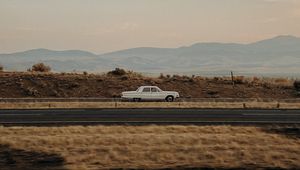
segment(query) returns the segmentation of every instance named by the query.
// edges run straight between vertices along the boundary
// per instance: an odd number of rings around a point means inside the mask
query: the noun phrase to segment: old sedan
[[[122,92],[122,93],[121,97],[124,99],[128,99],[133,101],[150,100],[164,100],[168,102],[172,102],[177,98],[179,98],[179,93],[174,91],[164,91],[159,88],[160,87],[154,86],[141,86],[135,91],[128,91]]]

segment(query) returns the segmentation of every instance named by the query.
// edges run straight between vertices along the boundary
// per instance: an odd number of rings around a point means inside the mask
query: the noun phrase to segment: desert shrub
[[[262,81],[261,86],[267,89],[271,89],[272,88],[272,84],[268,82],[263,82]]]
[[[300,90],[300,80],[296,80],[294,83],[294,87],[298,90]]]
[[[72,82],[69,84],[67,84],[66,88],[71,89],[80,87],[80,84],[76,82]]]
[[[182,82],[194,82],[193,78],[189,77],[190,76],[182,75],[184,76],[179,76]]]
[[[212,95],[217,95],[219,92],[215,90],[209,90],[208,89],[207,94]]]
[[[116,69],[109,72],[108,73],[109,75],[113,75],[120,76],[126,75],[126,71],[124,69],[118,68],[114,68]]]
[[[261,83],[263,81],[258,77],[254,76],[251,81],[252,84],[256,84],[256,85]]]
[[[48,66],[43,63],[36,63],[38,64],[34,64],[31,69],[26,70],[28,71],[43,72],[50,72],[51,70],[50,66]]]
[[[194,83],[195,81],[195,79],[191,77],[190,79],[189,77],[189,82]]]
[[[255,76],[253,77],[253,81],[257,81],[256,82],[260,81],[260,78],[259,78]]]
[[[181,76],[177,75],[173,75],[171,79],[174,81],[177,81],[182,79]]]
[[[293,86],[294,81],[288,78],[278,78],[274,80],[274,84],[281,86]]]
[[[140,78],[144,76],[140,73],[139,73],[132,71],[128,71],[124,73],[131,77],[140,77]]]
[[[88,72],[87,71],[83,71],[83,75],[88,75]]]
[[[118,98],[122,96],[118,93],[113,93],[110,95],[114,98]]]
[[[234,83],[237,84],[242,84],[246,81],[244,81],[244,76],[236,76],[234,79]]]
[[[277,78],[276,80],[275,78],[275,83],[284,84],[285,84],[289,83],[289,79],[285,78]]]
[[[217,77],[213,77],[213,78],[214,81],[218,81],[222,79],[223,78]]]
[[[3,70],[3,67],[0,63],[0,72],[4,71]]]
[[[160,73],[159,79],[164,79],[165,77],[163,73]]]
[[[185,75],[184,75],[180,77],[182,77],[182,79],[187,79],[191,78]]]
[[[196,76],[195,79],[198,80],[202,80],[202,81],[206,80],[206,78],[201,76]]]
[[[128,80],[130,78],[126,75],[123,75],[121,78],[121,80]]]

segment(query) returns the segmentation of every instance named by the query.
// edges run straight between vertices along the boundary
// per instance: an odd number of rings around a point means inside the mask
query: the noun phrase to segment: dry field
[[[163,169],[167,168],[178,169],[208,169],[212,168],[229,169],[300,169],[300,136],[299,127],[260,127],[218,126],[152,126],[89,126],[85,127],[81,126],[57,127],[0,127],[0,165],[1,169],[113,169],[117,168],[146,169]]]

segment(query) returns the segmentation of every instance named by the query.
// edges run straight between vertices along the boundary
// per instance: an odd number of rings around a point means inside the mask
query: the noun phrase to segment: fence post
[[[231,75],[232,83],[233,89],[235,85],[234,80],[233,71],[231,71]]]

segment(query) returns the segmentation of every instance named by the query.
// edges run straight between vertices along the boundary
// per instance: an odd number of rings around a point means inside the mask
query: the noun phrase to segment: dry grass
[[[124,168],[148,168],[152,169],[169,168],[186,168],[190,167],[205,168],[246,168],[300,168],[300,143],[299,136],[286,137],[282,130],[274,131],[253,127],[209,126],[156,126],[93,126],[83,127],[79,126],[63,127],[0,127],[0,145],[8,146],[17,150],[24,150],[31,153],[44,153],[48,155],[56,154],[65,159],[61,168],[68,169],[93,169]],[[35,159],[32,155],[30,159]]]

